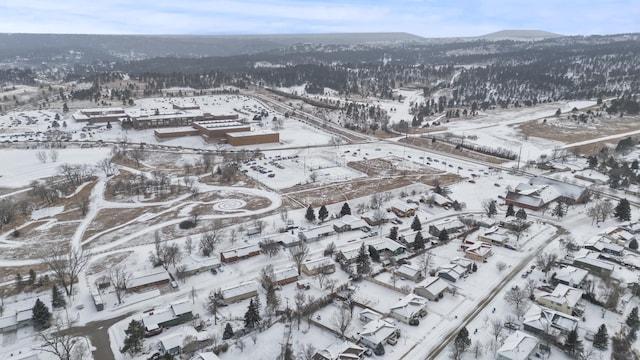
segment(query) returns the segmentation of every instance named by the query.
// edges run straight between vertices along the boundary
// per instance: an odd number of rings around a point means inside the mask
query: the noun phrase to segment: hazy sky
[[[406,32],[427,37],[474,36],[505,29],[530,29],[543,30],[569,35],[606,34],[640,32],[640,3],[635,0],[363,0],[127,0],[2,0],[0,4],[0,32],[20,33],[169,34],[271,34],[294,33],[379,32]]]

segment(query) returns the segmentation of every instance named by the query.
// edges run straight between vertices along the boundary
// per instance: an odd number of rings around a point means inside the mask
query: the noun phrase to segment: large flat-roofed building
[[[122,118],[126,118],[127,116],[124,109],[119,107],[110,107],[108,108],[89,108],[81,109],[72,115],[72,118],[77,122],[87,122],[92,124],[97,123],[117,122]]]
[[[260,144],[275,143],[279,143],[279,133],[271,131],[259,131],[255,132],[247,131],[242,131],[240,132],[228,132],[225,134],[227,142],[228,143],[233,146],[239,146]]]
[[[225,139],[228,133],[241,132],[250,132],[250,126],[241,124],[240,122],[233,120],[209,120],[205,121],[193,122],[193,127],[198,130],[203,139],[208,142],[213,142]]]
[[[192,126],[186,126],[182,127],[178,127],[166,128],[154,129],[154,136],[159,140],[164,140],[182,137],[191,136],[199,136],[200,132]]]
[[[207,119],[206,114],[199,111],[180,111],[161,113],[157,112],[149,113],[141,112],[128,114],[129,120],[131,121],[133,128],[138,129],[169,127],[190,126],[195,122],[205,120]]]

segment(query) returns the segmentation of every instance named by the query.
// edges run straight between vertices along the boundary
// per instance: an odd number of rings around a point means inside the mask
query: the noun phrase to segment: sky
[[[610,34],[640,32],[640,3],[636,0],[323,0],[95,0],[1,0],[0,5],[0,32],[13,33],[126,34],[226,35],[243,34],[281,34],[367,32],[405,32],[425,37],[477,36],[505,29],[543,30],[566,35]]]

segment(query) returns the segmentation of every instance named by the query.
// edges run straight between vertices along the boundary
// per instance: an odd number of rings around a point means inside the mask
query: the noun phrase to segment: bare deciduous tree
[[[45,332],[38,332],[36,336],[40,344],[38,348],[40,350],[51,354],[60,360],[81,359],[76,355],[84,352],[89,349],[78,349],[81,347],[85,346],[83,341],[78,341],[82,338],[69,330],[74,321],[67,320],[65,321],[58,317],[53,323],[52,329]]]
[[[44,150],[40,150],[36,152],[36,158],[42,163],[46,163],[47,159],[47,154]]]
[[[58,151],[54,149],[50,149],[48,153],[49,158],[52,163],[54,163],[58,161],[59,155]]]
[[[215,221],[213,225],[208,228],[201,236],[199,246],[200,250],[204,256],[210,256],[214,249],[216,245],[221,239],[223,235],[223,232],[221,228],[221,224],[219,221]]]
[[[495,318],[490,321],[490,323],[489,328],[490,332],[494,337],[494,339],[497,343],[500,334],[503,328],[503,323],[500,319],[496,318]]]
[[[44,265],[46,265],[64,288],[67,296],[71,297],[73,294],[73,285],[77,282],[79,274],[82,272],[87,265],[90,258],[90,253],[85,251],[80,247],[74,247],[68,253],[63,249],[49,249],[45,252],[42,253],[40,257]]]
[[[82,196],[79,200],[77,206],[78,204],[78,208],[82,211],[81,212],[84,217],[87,213],[89,209],[90,205],[90,197],[88,196]]]
[[[334,314],[332,319],[333,325],[335,325],[340,334],[343,339],[345,338],[345,333],[351,323],[352,319],[352,315],[348,307],[343,304]]]
[[[309,253],[309,248],[305,243],[301,242],[296,246],[289,248],[290,253],[290,257],[296,265],[299,275],[301,274],[301,270],[302,264],[306,259]]]
[[[127,282],[131,274],[127,272],[124,266],[120,265],[117,265],[110,271],[109,275],[110,281],[114,288],[115,293],[117,298],[118,304],[122,304],[122,300],[125,293],[126,292]]]
[[[110,176],[114,174],[117,168],[115,164],[112,163],[112,159],[110,158],[106,158],[96,163],[96,168],[97,168],[103,172],[105,176]]]
[[[515,314],[519,319],[523,314],[524,308],[527,301],[527,292],[519,287],[515,286],[506,292],[505,296],[505,300],[514,307]]]
[[[266,254],[271,258],[279,253],[281,249],[281,245],[279,243],[272,239],[267,239],[261,243],[262,252]]]

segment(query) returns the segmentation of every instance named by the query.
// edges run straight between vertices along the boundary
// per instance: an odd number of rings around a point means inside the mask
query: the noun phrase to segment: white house
[[[535,360],[541,358],[536,355],[539,346],[537,338],[526,334],[517,330],[509,336],[498,350],[496,356],[496,360]]]
[[[443,297],[444,292],[449,289],[449,284],[441,278],[437,277],[429,277],[414,288],[414,293],[427,299],[433,301]]]
[[[535,299],[538,303],[551,309],[562,312],[569,315],[581,316],[584,311],[584,305],[579,304],[583,294],[583,291],[564,284],[558,284],[551,294],[544,294]]]
[[[374,349],[380,345],[384,345],[388,339],[399,337],[399,329],[394,325],[384,320],[377,320],[366,323],[360,335],[360,343],[372,349]]]
[[[423,276],[421,269],[419,269],[407,264],[402,264],[399,268],[395,269],[395,274],[400,277],[406,279],[411,280],[415,282],[418,282]]]
[[[409,323],[410,320],[426,316],[427,312],[427,304],[428,300],[415,294],[408,294],[389,309],[390,316],[405,323]]]
[[[576,288],[582,288],[585,279],[589,272],[587,270],[579,268],[572,266],[567,266],[564,268],[558,269],[555,273],[554,279],[559,283],[570,286]]]

